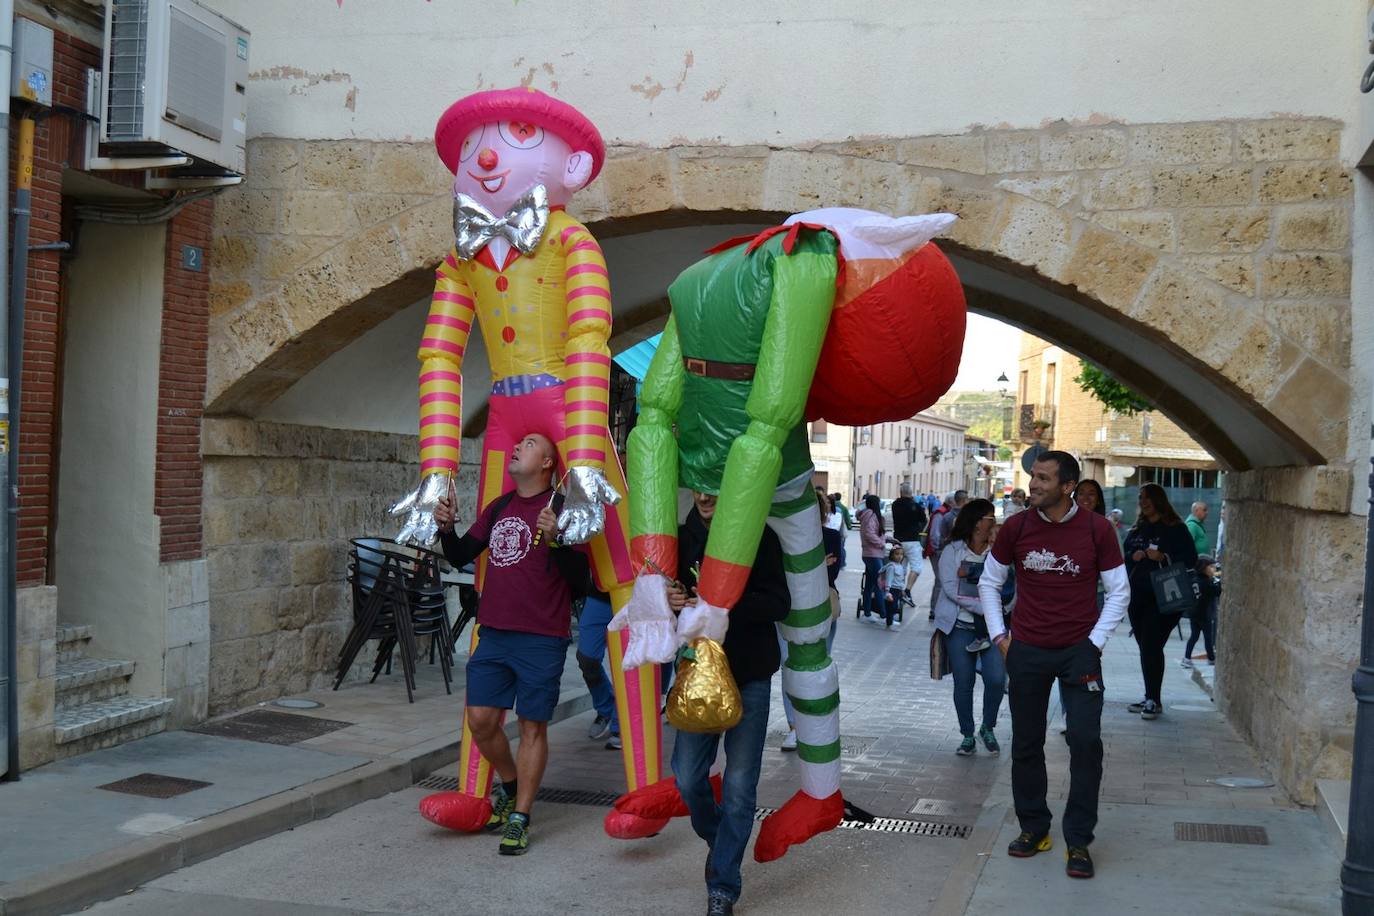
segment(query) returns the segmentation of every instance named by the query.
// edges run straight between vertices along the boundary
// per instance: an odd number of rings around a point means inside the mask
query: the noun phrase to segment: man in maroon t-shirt
[[[979,595],[991,639],[1005,655],[1012,720],[1012,789],[1021,832],[1007,850],[1011,856],[1028,857],[1052,847],[1044,746],[1049,693],[1058,678],[1065,711],[1070,757],[1070,791],[1063,818],[1069,877],[1092,878],[1095,869],[1088,851],[1095,829],[1103,760],[1100,724],[1103,701],[1101,651],[1128,608],[1130,593],[1119,544],[1109,521],[1093,512],[1080,512],[1071,495],[1079,479],[1079,462],[1064,451],[1049,451],[1033,464],[1028,509],[1007,520],[991,551],[979,581]],[[1013,630],[1008,634],[1002,612],[1001,590],[1010,568],[1015,570],[1016,596]],[[1100,578],[1107,596],[1100,612],[1095,599]]]
[[[588,579],[588,561],[582,550],[561,545],[555,512],[552,503],[551,479],[558,455],[554,444],[541,434],[529,434],[514,447],[508,468],[516,489],[492,502],[460,539],[453,530],[455,508],[452,491],[439,502],[434,514],[445,556],[456,568],[468,564],[485,550],[489,560],[478,610],[479,640],[466,668],[466,713],[473,740],[502,781],[493,791],[491,816],[486,829],[503,831],[499,852],[504,855],[522,855],[528,847],[530,813],[547,761],[547,727],[558,701],[560,680],[570,639],[572,584]],[[513,757],[501,723],[503,711],[516,707],[520,737],[518,757]]]

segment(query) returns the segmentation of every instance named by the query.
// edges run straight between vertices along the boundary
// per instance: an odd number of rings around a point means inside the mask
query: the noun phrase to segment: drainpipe
[[[1360,664],[1351,681],[1357,704],[1346,856],[1341,872],[1343,896],[1343,913],[1347,916],[1374,912],[1374,490],[1372,490],[1366,547]],[[1371,485],[1374,485],[1374,458],[1371,458]]]
[[[9,471],[8,459],[0,462],[0,494],[6,494],[6,512],[0,512],[0,576],[4,577],[0,590],[0,625],[4,631],[4,701],[6,708],[6,738],[4,779],[17,779],[19,768],[17,657],[17,612],[15,596],[15,550],[13,536],[16,515],[11,498],[14,480]],[[14,442],[7,429],[9,423],[8,360],[5,322],[0,322],[0,458],[6,458]],[[0,91],[0,201],[8,202],[10,96],[8,91]],[[12,66],[13,0],[0,0],[0,74],[9,75]],[[0,291],[7,288],[7,259],[2,255],[8,248],[8,220],[0,219]]]

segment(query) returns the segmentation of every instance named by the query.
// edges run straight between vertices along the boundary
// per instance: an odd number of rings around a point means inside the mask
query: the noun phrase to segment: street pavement
[[[1009,860],[1004,847],[1018,830],[1010,813],[1009,755],[959,758],[950,680],[931,681],[928,671],[928,565],[916,588],[918,605],[900,630],[891,632],[855,620],[859,575],[853,567],[840,574],[845,606],[834,652],[841,674],[843,787],[847,798],[908,832],[838,828],[763,866],[746,857],[740,914],[853,913],[1339,913],[1338,871],[1341,854],[1313,811],[1293,805],[1278,788],[1224,789],[1208,780],[1221,775],[1265,776],[1265,770],[1175,658],[1182,646],[1173,640],[1165,690],[1166,715],[1147,723],[1124,709],[1141,694],[1138,661],[1123,623],[1103,659],[1107,701],[1103,724],[1106,759],[1094,881],[1072,881],[1063,874],[1062,847],[1030,860]],[[420,819],[415,809],[428,790],[408,787],[157,878],[137,891],[91,908],[92,913],[282,914],[289,916],[353,913],[658,913],[699,911],[705,899],[700,877],[704,848],[684,819],[672,823],[657,837],[629,843],[607,839],[600,828],[605,806],[541,803],[535,807],[531,851],[518,859],[497,857],[495,837],[447,833]],[[589,710],[552,726],[546,787],[604,793],[623,789],[620,755],[587,738]],[[776,807],[797,789],[797,758],[778,749],[786,729],[776,680],[758,804]],[[1264,827],[1268,845],[1176,840],[1179,823]],[[1067,789],[1067,748],[1059,739],[1056,709],[1047,741],[1052,809],[1059,815]],[[369,727],[354,726],[356,733],[332,752],[359,753]],[[1010,734],[1005,713],[997,735],[1009,750]]]

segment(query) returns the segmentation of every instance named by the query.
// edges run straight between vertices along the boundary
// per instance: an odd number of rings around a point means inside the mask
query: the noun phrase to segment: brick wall
[[[208,260],[213,212],[213,197],[190,205],[178,213],[168,226],[163,306],[155,488],[155,512],[161,519],[161,559],[165,561],[197,558],[202,552],[201,503],[202,490],[201,427],[205,390],[206,354],[208,331]],[[204,258],[199,271],[184,269],[182,256],[183,246],[199,247]]]
[[[20,515],[18,529],[17,577],[20,585],[41,584],[48,580],[49,540],[56,482],[54,462],[61,373],[61,252],[30,251],[28,260],[24,332],[24,358],[21,385],[19,453]],[[29,246],[73,240],[71,217],[62,208],[61,178],[64,165],[79,162],[84,145],[83,128],[69,117],[55,116],[39,120],[35,134]],[[54,104],[80,108],[85,107],[85,69],[99,66],[100,50],[60,31],[54,35]],[[11,162],[16,160],[17,118],[11,118]],[[15,113],[22,114],[22,107],[16,102]]]

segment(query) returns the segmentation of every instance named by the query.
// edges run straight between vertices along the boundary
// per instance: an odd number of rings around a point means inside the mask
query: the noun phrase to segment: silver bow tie
[[[456,249],[460,260],[468,260],[476,256],[483,246],[497,236],[505,237],[516,249],[527,255],[538,245],[547,224],[549,210],[546,188],[542,185],[536,185],[518,199],[504,216],[497,217],[468,195],[461,193],[456,194],[453,219]]]

